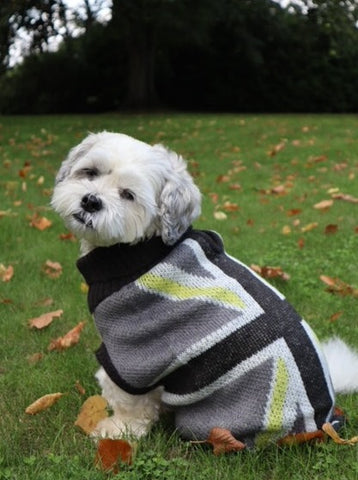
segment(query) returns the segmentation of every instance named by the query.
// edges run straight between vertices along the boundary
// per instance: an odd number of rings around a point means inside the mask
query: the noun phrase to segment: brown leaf
[[[342,316],[343,312],[341,311],[339,311],[335,313],[330,316],[329,320],[330,322],[334,322],[339,319]]]
[[[38,413],[49,408],[61,398],[64,394],[59,392],[58,393],[48,394],[41,397],[34,402],[26,408],[25,413],[33,415]]]
[[[132,464],[132,460],[133,454],[132,447],[126,440],[116,439],[118,440],[108,439],[101,439],[98,443],[97,451],[95,459],[95,465],[105,472],[112,472],[116,475],[119,471],[119,463],[124,463],[128,465]]]
[[[52,340],[48,348],[49,351],[60,351],[65,350],[78,343],[80,338],[80,334],[83,328],[84,328],[85,322],[81,322],[72,329],[65,335],[56,339]]]
[[[5,282],[9,282],[12,278],[14,274],[14,269],[12,265],[10,265],[7,267],[2,264],[0,264],[0,277],[1,281]]]
[[[314,207],[315,209],[320,210],[328,210],[333,204],[333,200],[331,199],[327,200],[323,200],[320,202],[315,204]]]
[[[352,286],[344,282],[338,278],[334,278],[324,275],[320,276],[321,281],[327,285],[327,291],[331,293],[336,294],[343,296],[347,296],[350,295],[354,297],[358,297],[358,290]]]
[[[285,148],[286,144],[286,143],[282,141],[273,147],[272,148],[268,153],[269,156],[272,157],[274,156]]]
[[[300,209],[292,209],[287,211],[287,216],[291,217],[292,216],[298,215],[302,213],[302,210]]]
[[[239,210],[239,206],[235,203],[232,203],[228,201],[223,204],[222,209],[227,212],[235,212]]]
[[[278,445],[296,445],[312,441],[321,442],[324,440],[324,434],[322,430],[316,430],[318,431],[310,432],[303,432],[303,433],[287,435],[278,441]]]
[[[219,455],[225,453],[236,451],[240,451],[244,449],[246,445],[234,438],[230,431],[225,429],[216,427],[211,430],[208,438],[206,443],[210,443],[213,447],[213,451],[214,455]]]
[[[328,235],[337,233],[338,229],[338,225],[332,224],[330,224],[325,227],[325,234]]]
[[[70,231],[69,233],[61,234],[59,236],[60,239],[66,241],[70,241],[74,242],[78,240],[76,238]]]
[[[228,175],[219,175],[216,179],[216,183],[225,183],[230,181],[231,179],[232,178]]]
[[[27,360],[30,365],[36,364],[37,363],[42,360],[44,355],[40,352],[37,352],[27,357]]]
[[[301,231],[304,233],[308,232],[318,227],[318,223],[317,222],[313,222],[309,224],[308,224],[301,228]]]
[[[352,196],[348,194],[339,193],[332,195],[333,200],[334,199],[346,201],[350,203],[358,203],[358,198]]]
[[[29,327],[31,328],[42,329],[50,325],[54,318],[58,318],[63,314],[63,310],[55,310],[57,311],[49,312],[45,313],[40,316],[39,317],[28,320]]]
[[[43,217],[39,216],[37,213],[31,218],[30,225],[31,226],[41,231],[43,231],[48,228],[52,226],[52,222],[45,217]]]
[[[283,280],[287,281],[290,279],[290,275],[284,272],[281,267],[263,266],[252,264],[250,267],[251,269],[266,279],[276,278],[280,278]]]
[[[337,444],[342,445],[347,445],[352,446],[358,443],[358,436],[354,437],[350,439],[342,439],[338,434],[334,428],[331,423],[326,423],[322,426],[322,430]]]
[[[42,269],[42,271],[50,278],[55,279],[59,277],[62,273],[62,265],[58,262],[54,262],[50,260],[48,260],[43,264]]]
[[[78,379],[75,384],[75,388],[80,395],[85,395],[86,392],[84,388],[79,381]]]
[[[77,426],[82,429],[83,432],[88,435],[92,433],[100,421],[108,417],[107,406],[107,402],[105,398],[99,395],[95,395],[86,399],[82,406],[79,414],[75,422],[75,426]]]

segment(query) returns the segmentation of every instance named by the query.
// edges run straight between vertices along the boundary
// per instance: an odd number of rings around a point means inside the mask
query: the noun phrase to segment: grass
[[[49,206],[54,175],[66,153],[89,131],[107,129],[127,133],[151,143],[162,142],[188,159],[190,169],[203,193],[203,214],[195,226],[219,231],[224,238],[227,251],[249,264],[279,266],[291,276],[288,282],[272,280],[314,328],[321,339],[337,334],[358,348],[357,299],[353,295],[341,296],[328,293],[319,275],[335,277],[358,288],[358,204],[336,199],[330,209],[323,211],[312,207],[319,202],[331,198],[332,191],[358,196],[358,119],[353,116],[165,115],[123,115],[20,117],[0,117],[0,184],[1,188],[0,225],[0,264],[14,266],[14,275],[10,282],[0,282],[0,479],[44,480],[52,478],[102,479],[105,475],[93,467],[95,447],[92,441],[80,433],[73,424],[84,399],[74,387],[78,379],[86,390],[86,397],[99,392],[93,376],[97,364],[92,353],[100,342],[87,310],[85,294],[81,290],[81,278],[74,265],[78,252],[78,243],[58,238],[66,230]],[[344,447],[328,443],[323,445],[268,449],[217,458],[207,449],[182,442],[170,429],[170,419],[164,419],[147,438],[139,443],[137,456],[133,467],[123,469],[117,478],[130,479],[266,479],[358,479],[358,447]],[[46,353],[50,340],[64,334],[82,319],[87,322],[78,345],[63,353]],[[65,396],[49,410],[33,417],[24,414],[25,407],[41,395],[56,391],[66,392]],[[338,403],[346,412],[350,421],[344,434],[350,437],[358,433],[357,395],[338,397]],[[29,330],[26,321],[47,311],[63,309],[64,315],[41,333]],[[48,259],[62,263],[63,273],[57,280],[43,274],[42,266]],[[48,218],[53,226],[43,231],[29,226],[35,214]],[[40,362],[31,365],[27,358],[37,352],[45,354]],[[326,234],[326,225],[335,225],[335,233]],[[274,156],[268,154],[281,143],[281,149]],[[302,231],[306,225],[317,224],[315,228]],[[51,306],[44,306],[44,300],[51,298]]]

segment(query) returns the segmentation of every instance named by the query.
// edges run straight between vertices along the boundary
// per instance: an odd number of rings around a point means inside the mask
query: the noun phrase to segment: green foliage
[[[199,0],[195,2],[187,0],[149,0],[113,1],[112,18],[105,26],[97,23],[87,1],[87,20],[82,19],[83,34],[77,39],[70,35],[62,1],[35,2],[38,11],[45,10],[42,16],[37,13],[31,23],[33,12],[23,0],[17,0],[0,8],[0,54],[6,64],[12,39],[9,30],[22,26],[30,30],[32,41],[31,54],[22,64],[4,72],[0,77],[0,113],[96,112],[129,108],[169,107],[181,110],[202,110],[254,112],[353,112],[358,110],[358,31],[357,27],[358,7],[354,1],[319,0],[305,2],[306,8],[301,8],[294,3],[284,8],[275,0]],[[46,52],[45,47],[58,24],[67,32],[60,50],[54,53]]]
[[[272,280],[314,328],[320,339],[337,334],[354,346],[358,346],[357,315],[357,297],[329,294],[319,277],[323,275],[334,276],[358,288],[358,264],[357,204],[336,200],[330,209],[322,212],[313,208],[315,204],[330,197],[331,189],[357,197],[356,182],[358,175],[358,120],[353,116],[167,115],[129,115],[0,117],[0,196],[0,264],[13,265],[15,273],[10,282],[0,284],[0,367],[0,480],[46,480],[61,478],[100,480],[107,477],[94,467],[95,443],[75,429],[74,423],[84,399],[73,386],[77,380],[85,387],[86,397],[100,392],[93,376],[97,366],[93,353],[100,342],[87,309],[85,294],[80,291],[81,278],[75,267],[79,243],[59,239],[65,228],[49,205],[54,176],[64,155],[90,131],[110,130],[123,132],[151,143],[161,142],[184,156],[203,193],[203,213],[196,227],[217,230],[223,237],[227,251],[247,264],[281,266],[291,277],[289,281]],[[190,445],[175,435],[169,418],[160,422],[149,436],[138,443],[136,456],[132,467],[123,467],[115,478],[139,479],[230,480],[237,478],[248,480],[280,480],[287,477],[296,480],[342,479],[355,480],[358,472],[358,448],[338,446],[332,443],[288,448],[272,448],[214,458],[211,449]],[[78,345],[63,353],[47,352],[48,343],[66,332],[81,320],[87,321]],[[349,423],[341,436],[352,437],[358,433],[357,395],[340,396],[336,402],[347,412]],[[58,391],[66,393],[51,409],[34,416],[25,415],[24,409],[39,396]],[[29,331],[27,320],[49,310],[64,309],[63,316],[42,332]],[[61,262],[64,274],[57,279],[51,279],[42,273],[42,265],[48,259]],[[36,212],[53,222],[50,228],[42,232],[30,227],[30,219]],[[45,356],[36,364],[28,363],[28,356],[41,351]],[[285,186],[286,194],[271,194],[272,187]],[[336,233],[326,235],[325,227],[331,224],[338,226]],[[225,211],[226,220],[218,220],[213,215],[218,211]],[[282,141],[285,147],[273,156],[269,154]],[[225,202],[238,205],[238,210],[224,210]],[[313,230],[302,232],[303,227],[314,222],[318,224]],[[40,302],[51,297],[54,303],[48,308]],[[25,164],[30,168],[25,177],[19,175]],[[332,322],[331,316],[342,311],[342,316]],[[292,209],[301,210],[296,216],[287,215]],[[284,234],[283,227],[290,227],[290,233]]]

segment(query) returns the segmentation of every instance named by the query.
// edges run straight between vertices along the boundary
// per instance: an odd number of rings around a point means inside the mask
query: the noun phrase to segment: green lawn
[[[77,241],[59,239],[66,229],[49,205],[54,175],[66,153],[90,131],[111,130],[129,134],[151,143],[162,142],[188,159],[190,169],[203,193],[203,214],[195,226],[219,231],[224,239],[227,251],[247,264],[278,266],[291,277],[289,281],[273,280],[323,339],[337,334],[358,348],[358,299],[352,294],[343,296],[328,293],[320,275],[335,277],[358,289],[358,203],[336,198],[328,209],[317,209],[313,206],[337,193],[358,197],[358,118],[354,116],[190,115],[163,114],[159,115],[118,115],[19,117],[0,117],[0,246],[0,264],[14,267],[14,277],[8,282],[0,282],[0,480],[102,479],[105,475],[93,466],[96,446],[73,425],[85,397],[100,393],[93,376],[97,366],[93,353],[100,342],[87,309],[86,296],[81,289],[81,278],[74,265],[79,250]],[[149,437],[139,442],[134,467],[124,469],[116,478],[143,480],[190,479],[266,479],[358,479],[358,448],[327,444],[286,448],[271,447],[266,450],[214,457],[209,449],[182,442],[172,431],[170,418],[164,418]],[[62,353],[46,352],[51,339],[60,337],[83,319],[86,323],[79,344]],[[358,434],[358,396],[343,396],[337,402],[346,412],[350,422],[343,434],[348,437]],[[67,393],[51,409],[34,416],[25,415],[25,408],[38,397],[53,392]],[[61,308],[65,313],[42,332],[28,329],[28,319]],[[42,271],[46,260],[60,262],[64,273],[58,278],[50,278]],[[42,231],[30,226],[34,219],[46,217],[53,225]],[[28,361],[34,353],[43,353],[42,359],[35,364]],[[87,391],[82,397],[74,386],[78,380]]]

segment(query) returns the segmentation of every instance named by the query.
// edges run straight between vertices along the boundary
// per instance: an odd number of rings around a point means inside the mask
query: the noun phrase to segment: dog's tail
[[[323,349],[329,368],[335,393],[350,393],[358,391],[358,352],[349,347],[344,341],[337,337],[335,337],[328,340],[322,344]]]

